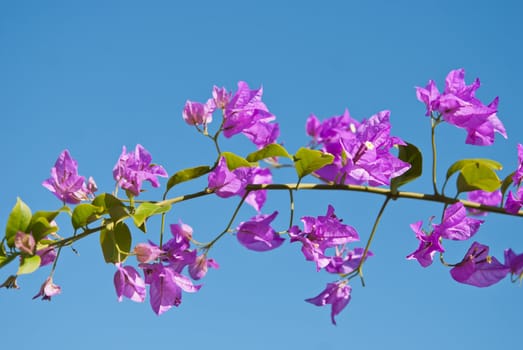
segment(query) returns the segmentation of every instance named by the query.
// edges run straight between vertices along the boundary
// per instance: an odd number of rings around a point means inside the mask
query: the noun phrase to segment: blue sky
[[[170,174],[186,167],[212,163],[215,156],[213,146],[184,123],[180,115],[186,100],[206,101],[214,84],[234,90],[239,79],[253,87],[264,86],[264,100],[281,125],[281,141],[292,153],[308,142],[303,125],[311,112],[321,119],[340,114],[348,107],[353,117],[363,119],[383,109],[391,110],[393,134],[419,146],[426,155],[423,178],[405,187],[412,191],[430,192],[428,157],[430,129],[424,106],[415,99],[415,88],[434,78],[441,88],[449,70],[465,67],[467,83],[479,76],[482,84],[477,97],[487,102],[500,95],[499,115],[509,134],[507,141],[498,136],[493,147],[464,146],[465,132],[444,124],[439,130],[439,183],[448,166],[458,158],[489,157],[504,163],[503,177],[516,167],[516,144],[522,141],[521,103],[522,5],[517,1],[503,1],[495,6],[489,1],[439,1],[435,3],[415,1],[266,1],[251,5],[244,1],[144,2],[132,1],[22,1],[0,3],[0,148],[4,149],[0,217],[4,223],[18,195],[34,210],[59,208],[60,204],[42,185],[59,153],[67,147],[78,162],[81,175],[94,176],[101,191],[111,192],[114,186],[111,171],[123,147],[143,144]],[[211,254],[222,266],[209,272],[199,293],[185,296],[181,306],[157,317],[147,303],[117,302],[112,282],[114,267],[103,262],[96,235],[75,245],[79,255],[65,250],[54,277],[63,292],[49,303],[30,300],[48,274],[48,269],[20,278],[21,290],[0,290],[2,346],[29,349],[36,346],[84,349],[118,347],[138,350],[145,346],[250,349],[284,348],[327,349],[342,347],[448,349],[470,347],[476,350],[519,345],[519,315],[523,305],[522,288],[505,280],[490,288],[480,289],[455,283],[445,268],[437,264],[426,269],[404,258],[418,246],[408,224],[442,213],[438,204],[398,200],[385,213],[372,248],[375,254],[365,267],[366,288],[355,280],[351,304],[338,316],[338,327],[330,324],[328,308],[318,308],[302,301],[319,293],[333,277],[315,271],[314,265],[304,260],[298,246],[288,244],[270,253],[245,251],[232,236],[219,242]],[[364,193],[297,193],[295,215],[323,215],[331,202],[337,209],[337,214],[367,238],[382,199]],[[169,224],[181,219],[194,228],[196,238],[205,241],[223,229],[237,201],[208,197],[176,206],[168,216]],[[507,246],[523,253],[523,240],[517,219],[490,215],[475,239],[492,247],[492,254],[500,257]],[[287,196],[270,192],[266,212],[281,210],[276,225],[286,225]],[[224,142],[224,148],[246,155],[255,148],[240,137]],[[188,193],[205,187],[205,180],[181,186],[172,195]],[[460,259],[469,244],[448,245],[449,258]],[[136,242],[155,237],[155,222],[147,236],[134,231]],[[290,171],[274,175],[278,182],[293,181]],[[158,198],[164,191],[148,188],[147,198]],[[255,213],[246,207],[239,213],[243,221]],[[17,268],[13,266],[0,271],[2,280]],[[68,233],[64,220],[61,233]]]

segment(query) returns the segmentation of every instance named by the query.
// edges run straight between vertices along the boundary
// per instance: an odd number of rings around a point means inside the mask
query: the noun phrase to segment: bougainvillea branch
[[[7,278],[1,287],[18,288],[18,278],[52,263],[51,272],[35,296],[47,301],[61,293],[61,289],[53,279],[63,248],[93,235],[98,234],[104,260],[115,268],[113,281],[117,298],[143,302],[148,299],[154,312],[159,315],[181,304],[184,293],[195,293],[203,286],[198,282],[212,269],[219,269],[219,264],[210,256],[219,240],[235,236],[241,246],[259,253],[276,249],[287,241],[300,248],[306,261],[314,262],[316,269],[336,276],[318,295],[305,301],[317,306],[331,305],[331,322],[349,304],[353,290],[349,280],[359,276],[364,286],[363,268],[366,261],[374,255],[370,249],[387,206],[401,198],[442,203],[441,221],[433,224],[434,216],[424,225],[422,219],[410,225],[419,246],[405,258],[415,260],[423,267],[432,265],[436,252],[456,282],[487,288],[510,275],[512,282],[523,278],[523,255],[507,249],[502,262],[489,254],[489,246],[474,241],[460,261],[450,264],[443,258],[446,240],[467,241],[477,233],[489,213],[523,217],[523,186],[523,145],[518,145],[518,166],[502,180],[497,176],[503,165],[494,160],[479,158],[457,160],[448,168],[442,187],[438,189],[436,144],[438,125],[447,123],[467,131],[465,143],[477,146],[492,145],[496,133],[506,138],[507,132],[497,115],[498,97],[486,105],[474,96],[481,83],[477,80],[467,86],[463,68],[449,72],[442,94],[431,79],[424,88],[416,87],[416,96],[426,107],[426,115],[430,120],[432,165],[431,173],[432,193],[399,191],[400,187],[422,176],[422,152],[415,146],[391,134],[391,111],[381,111],[364,120],[355,120],[347,110],[341,115],[321,120],[313,114],[305,120],[305,132],[311,139],[308,145],[292,153],[277,141],[281,131],[275,117],[262,100],[263,88],[251,89],[246,82],[239,82],[235,93],[215,86],[207,102],[187,101],[182,112],[183,120],[198,133],[212,141],[216,157],[213,163],[180,170],[170,176],[164,167],[154,163],[152,155],[140,143],[129,153],[125,145],[112,170],[116,190],[101,193],[95,180],[80,175],[78,163],[67,149],[62,151],[51,170],[51,176],[42,183],[61,203],[61,209],[33,212],[19,197],[7,220],[5,234],[0,243],[0,268],[18,262],[18,270]],[[355,228],[338,217],[334,206],[329,204],[325,214],[300,217],[300,224],[295,224],[295,191],[332,191],[361,192],[385,197],[364,246],[357,246],[361,236]],[[217,201],[236,197],[237,203],[223,229],[206,243],[202,243],[190,225],[180,220],[168,225],[172,208],[205,196],[214,196]],[[247,155],[222,150],[221,139],[244,135],[256,149]],[[289,206],[268,214],[262,210],[274,191],[288,191]],[[149,232],[148,225],[155,215],[161,220],[158,236],[133,245],[134,231]],[[158,200],[145,200],[139,197],[149,184],[154,188],[162,187],[160,178],[168,178],[163,194]],[[288,167],[295,168],[296,181],[291,183],[274,183],[276,170]],[[194,192],[170,198],[170,191],[179,184],[192,181],[200,187]],[[56,219],[64,215],[70,222],[69,235],[61,237]],[[275,228],[274,219],[288,210],[288,226],[279,230]],[[257,215],[240,219],[240,210],[247,203]],[[451,179],[455,179],[455,196],[446,195]],[[196,181],[207,176],[206,186]],[[216,123],[215,113],[220,113],[220,121]]]

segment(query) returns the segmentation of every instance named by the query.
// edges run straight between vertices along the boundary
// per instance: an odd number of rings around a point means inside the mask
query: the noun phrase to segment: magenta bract
[[[346,281],[342,281],[334,283],[328,283],[326,287],[320,294],[315,297],[304,300],[317,306],[324,306],[330,303],[331,307],[331,320],[334,325],[336,324],[335,316],[339,314],[346,306],[349,302],[351,298],[351,288]]]

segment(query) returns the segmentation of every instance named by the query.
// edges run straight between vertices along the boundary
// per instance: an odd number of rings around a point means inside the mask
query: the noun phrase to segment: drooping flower
[[[209,267],[211,268],[218,269],[219,267],[218,263],[212,258],[207,258],[206,254],[202,254],[197,256],[194,262],[190,264],[188,270],[190,275],[194,280],[198,280],[204,277],[207,273]]]
[[[497,112],[498,100],[497,96],[489,105],[484,105],[480,100],[475,97],[475,92],[480,86],[480,82],[478,78],[470,85],[466,85],[464,78],[465,73],[464,69],[458,69],[450,72],[447,76],[444,92],[440,94],[435,85],[434,81],[430,80],[426,88],[416,87],[417,99],[426,105],[427,111],[426,115],[430,116],[435,112],[440,114],[445,121],[467,131],[467,136],[466,143],[476,145],[489,145],[493,143],[495,133],[499,133],[506,138],[507,134],[503,125],[496,115]]]
[[[348,284],[348,281],[339,281],[335,283],[328,283],[326,287],[320,294],[315,297],[304,300],[317,306],[324,306],[330,303],[331,307],[331,320],[334,325],[336,324],[335,316],[339,314],[346,306],[349,302],[351,298],[351,288]]]
[[[480,226],[484,221],[467,217],[467,213],[463,203],[459,202],[451,205],[445,210],[443,219],[441,224],[437,225],[438,224],[433,225],[437,236],[441,236],[443,238],[453,240],[466,240],[473,236],[478,230]]]
[[[89,185],[85,185],[85,178],[78,175],[78,168],[77,161],[72,158],[68,150],[64,150],[57,159],[53,168],[51,168],[51,177],[43,182],[42,185],[49,190],[59,199],[65,203],[76,204],[84,200],[88,200],[90,195],[92,195],[96,189],[96,184],[92,178],[89,179]]]
[[[144,243],[140,243],[135,246],[134,251],[136,255],[137,260],[141,263],[147,263],[151,261],[156,260],[160,255],[164,253],[163,249],[162,251],[158,246],[152,244]]]
[[[213,100],[209,99],[205,104],[203,103],[195,102],[187,100],[183,109],[182,116],[186,123],[190,125],[202,125],[209,124],[212,120],[212,114],[216,107]]]
[[[175,271],[168,266],[165,266],[160,263],[156,263],[154,264],[141,264],[140,266],[144,269],[145,279],[145,283],[150,285],[149,294],[150,292],[150,303],[153,310],[157,315],[160,315],[168,310],[173,306],[179,306],[182,298],[182,291],[194,293],[198,291],[202,286],[194,286],[190,279]]]
[[[42,300],[48,300],[50,301],[52,296],[54,296],[61,293],[61,289],[59,286],[54,284],[53,281],[52,277],[48,277],[42,285],[38,294],[37,294],[32,298],[35,299],[41,297],[42,297]]]
[[[54,247],[47,247],[36,251],[36,254],[40,256],[41,261],[40,262],[40,267],[46,266],[47,265],[55,261],[57,255],[56,251]]]
[[[458,282],[479,287],[487,287],[496,283],[505,277],[510,270],[510,268],[501,263],[494,257],[488,255],[489,247],[476,242],[474,242],[465,255],[462,261],[450,270],[451,276]]]
[[[113,169],[113,177],[121,187],[136,196],[140,195],[143,181],[149,181],[153,187],[159,187],[160,185],[157,177],[168,177],[167,173],[162,166],[152,164],[152,158],[149,152],[141,145],[137,144],[134,152],[127,153],[126,147],[124,145],[123,148],[122,153]]]
[[[415,232],[417,238],[420,242],[418,249],[406,257],[408,259],[413,259],[417,260],[422,267],[426,267],[432,264],[434,255],[437,252],[441,252],[441,253],[445,251],[440,241],[441,235],[441,230],[439,231],[434,230],[428,233],[424,232],[422,228],[423,222],[419,221],[410,225],[411,229]]]
[[[118,268],[114,276],[114,283],[117,296],[120,303],[124,297],[128,298],[136,302],[142,302],[145,300],[146,292],[145,283],[142,279],[139,274],[134,267],[130,266],[123,266],[119,263],[114,265]]]
[[[191,240],[193,231],[192,227],[184,223],[180,220],[179,224],[171,224],[170,228],[173,238],[167,241],[162,248],[165,252],[162,256],[162,260],[169,263],[170,268],[179,273],[182,271],[185,266],[193,264],[196,258],[197,252],[190,249],[190,240]]]
[[[258,215],[250,219],[249,221],[240,223],[237,229],[237,239],[242,245],[251,250],[260,251],[266,251],[274,249],[280,246],[285,241],[270,225],[279,212],[275,211],[272,215]]]
[[[330,264],[336,264],[336,261],[332,261],[333,257],[327,255],[326,250],[330,248],[336,247],[338,253],[336,259],[340,258],[340,252],[344,250],[343,246],[349,243],[354,242],[359,240],[359,236],[355,229],[351,226],[343,224],[339,218],[335,215],[333,206],[329,205],[325,216],[312,217],[306,216],[301,218],[304,227],[302,232],[297,226],[291,227],[288,232],[292,242],[302,242],[302,252],[306,260],[315,262],[318,271]],[[336,267],[333,265],[332,269],[341,268],[340,265]]]
[[[492,192],[488,192],[481,190],[474,190],[476,191],[471,191],[467,193],[468,200],[479,203],[484,205],[493,206],[498,206],[502,199],[502,194],[500,190],[496,190]],[[486,215],[486,212],[473,208],[467,208],[468,212],[473,215],[484,216]]]
[[[504,252],[504,259],[505,257],[504,265],[508,267],[510,270],[511,275],[520,276],[523,274],[523,253],[518,255],[511,250],[513,249],[506,249]]]

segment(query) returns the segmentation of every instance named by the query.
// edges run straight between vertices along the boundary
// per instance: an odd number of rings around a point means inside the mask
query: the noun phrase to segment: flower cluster
[[[59,156],[51,170],[51,177],[43,182],[42,185],[49,190],[59,199],[64,203],[76,204],[84,200],[88,200],[94,193],[97,189],[96,183],[92,177],[89,178],[87,184],[85,182],[85,178],[78,175],[78,168],[77,161],[72,158],[68,150],[64,150]]]
[[[214,86],[212,95],[214,96],[205,103],[187,101],[183,110],[182,115],[187,124],[198,126],[203,125],[206,131],[207,126],[212,120],[212,113],[218,109],[222,110],[223,116],[223,122],[218,132],[223,131],[223,135],[228,138],[240,133],[242,133],[259,148],[275,142],[279,134],[279,125],[276,123],[271,123],[275,118],[262,101],[263,89],[251,90],[246,82],[240,81],[238,84],[238,90],[233,94],[224,88],[219,88]]]
[[[119,263],[116,264],[117,270],[114,276],[114,285],[119,302],[125,297],[137,302],[144,302],[146,295],[146,286],[149,286],[150,303],[154,312],[159,315],[168,310],[173,306],[179,306],[182,299],[182,291],[193,293],[200,289],[202,285],[194,285],[190,278],[181,273],[187,266],[190,277],[195,280],[199,280],[205,276],[209,267],[218,268],[218,264],[212,259],[208,259],[206,254],[197,255],[197,249],[190,249],[190,242],[192,238],[192,228],[182,222],[170,226],[173,237],[160,248],[151,242],[135,245],[134,252],[139,263],[139,267],[143,270],[144,280],[133,266],[123,266]]]
[[[420,243],[418,249],[408,256],[407,259],[415,259],[424,267],[431,266],[435,252],[443,253],[445,250],[442,244],[443,239],[464,241],[470,239],[478,230],[483,221],[467,217],[466,209],[460,201],[448,207],[444,212],[442,224],[432,224],[433,228],[431,232],[426,232],[421,228],[424,222],[420,221],[410,225]],[[459,282],[479,287],[486,287],[498,282],[510,272],[515,276],[523,276],[523,254],[517,255],[510,250],[505,250],[505,264],[501,263],[494,257],[488,255],[489,247],[475,241],[465,255],[461,262],[454,265],[450,272],[453,279]]]
[[[464,69],[458,69],[452,71],[447,75],[445,87],[443,94],[439,92],[434,81],[430,80],[425,88],[417,87],[416,92],[418,100],[425,104],[427,110],[426,115],[435,118],[442,116],[444,121],[463,129],[467,131],[466,143],[474,145],[491,145],[494,141],[494,134],[498,133],[506,138],[507,134],[503,125],[497,116],[498,98],[496,97],[489,105],[484,105],[480,100],[475,97],[475,92],[480,86],[480,82],[478,78],[470,85],[466,85],[464,78],[465,73]]]
[[[306,125],[307,134],[313,138],[313,144],[321,146],[323,151],[334,155],[334,162],[316,171],[323,180],[341,184],[362,184],[367,183],[372,186],[389,185],[391,179],[404,173],[410,168],[409,164],[392,155],[389,150],[396,145],[406,145],[399,137],[390,136],[391,125],[389,120],[390,112],[386,111],[379,112],[361,123],[352,118],[347,109],[343,115],[330,118],[320,122],[314,114],[308,118]]]
[[[289,232],[292,242],[302,242],[302,251],[306,260],[315,262],[318,271],[324,269],[330,273],[342,275],[346,275],[356,270],[364,258],[364,249],[358,248],[349,251],[347,244],[359,241],[359,236],[355,229],[351,226],[343,224],[339,218],[335,215],[334,208],[329,205],[325,216],[311,217],[308,216],[300,218],[303,224],[303,231],[297,226],[290,227]],[[351,288],[347,285],[348,281],[343,280],[335,283],[329,283],[324,291],[314,298],[305,300],[318,306],[322,306],[326,304],[331,304],[331,315],[332,321],[335,325],[335,316],[349,303]],[[365,258],[372,256],[372,252],[368,251]],[[333,255],[328,254],[330,250],[334,250]]]
[[[505,210],[510,213],[516,213],[520,210],[523,205],[523,187],[521,187],[521,183],[523,178],[523,145],[518,144],[518,166],[516,170],[512,176],[512,184],[517,188],[514,194],[511,190],[509,193],[505,205]]]

